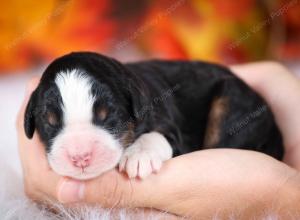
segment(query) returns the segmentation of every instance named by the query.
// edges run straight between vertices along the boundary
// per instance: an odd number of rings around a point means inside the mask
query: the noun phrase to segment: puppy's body
[[[48,67],[44,73],[39,86],[32,96],[27,109],[25,119],[25,130],[28,137],[32,137],[35,127],[46,146],[50,165],[59,174],[81,179],[86,179],[94,177],[114,167],[119,163],[120,170],[125,170],[130,177],[145,177],[153,171],[159,170],[162,162],[174,156],[206,148],[225,147],[250,149],[266,153],[278,159],[282,159],[283,151],[281,136],[272,115],[261,98],[246,86],[243,82],[232,75],[228,69],[217,65],[200,62],[178,61],[150,61],[127,64],[122,64],[110,58],[94,53],[72,53],[56,60]]]
[[[148,87],[153,106],[153,111],[159,120],[153,125],[154,129],[160,126],[165,126],[169,124],[174,130],[178,130],[178,136],[177,140],[173,140],[169,136],[169,140],[172,144],[175,154],[178,155],[205,148],[225,147],[249,149],[264,152],[278,159],[282,159],[283,153],[281,136],[275,123],[272,114],[263,100],[244,83],[236,77],[226,68],[213,64],[197,61],[193,62],[185,61],[149,61],[125,65],[132,71],[139,75]],[[169,132],[162,132],[167,138]],[[157,101],[156,97],[164,97]]]

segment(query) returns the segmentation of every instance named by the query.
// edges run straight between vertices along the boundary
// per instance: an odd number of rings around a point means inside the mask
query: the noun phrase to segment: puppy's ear
[[[24,120],[24,127],[26,136],[30,139],[32,138],[34,133],[35,127],[35,116],[34,116],[36,105],[36,92],[33,92],[28,103],[25,111]]]
[[[148,97],[146,87],[144,86],[142,81],[136,78],[134,80],[130,80],[128,84],[128,90],[130,97],[132,112],[134,118],[139,121],[144,119],[144,118],[148,113],[144,111],[147,111],[147,106],[149,109]]]

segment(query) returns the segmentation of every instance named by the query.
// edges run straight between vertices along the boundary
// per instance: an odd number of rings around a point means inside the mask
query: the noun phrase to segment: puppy
[[[176,156],[198,150],[212,148],[239,148],[263,152],[281,160],[283,156],[283,147],[281,135],[274,121],[274,117],[263,100],[244,83],[236,77],[226,68],[218,65],[197,61],[163,61],[157,60],[123,64],[111,58],[96,53],[86,52],[76,52],[61,57],[52,62],[45,71],[36,90],[32,94],[26,110],[24,124],[26,136],[32,138],[34,131],[37,131],[41,140],[45,145],[48,160],[51,168],[60,175],[67,176],[78,179],[91,179],[119,165],[119,171],[125,171],[130,178],[144,178],[160,169],[164,161]]]

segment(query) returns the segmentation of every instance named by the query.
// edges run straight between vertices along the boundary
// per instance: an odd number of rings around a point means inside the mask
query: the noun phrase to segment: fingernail
[[[57,194],[58,196],[58,200],[62,203],[72,203],[81,201],[84,197],[84,193],[85,187],[84,183],[79,181],[69,179],[65,179],[61,181],[61,182],[58,186]]]

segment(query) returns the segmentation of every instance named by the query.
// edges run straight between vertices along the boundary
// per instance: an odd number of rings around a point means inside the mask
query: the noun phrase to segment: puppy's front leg
[[[157,132],[149,132],[151,133],[146,133],[142,135],[130,146],[125,150],[120,161],[119,166],[119,171],[125,170],[130,178],[139,177],[143,179],[149,175],[153,172],[157,172],[161,168],[162,162],[171,158],[172,156],[172,150],[171,146],[165,137],[161,134]]]

